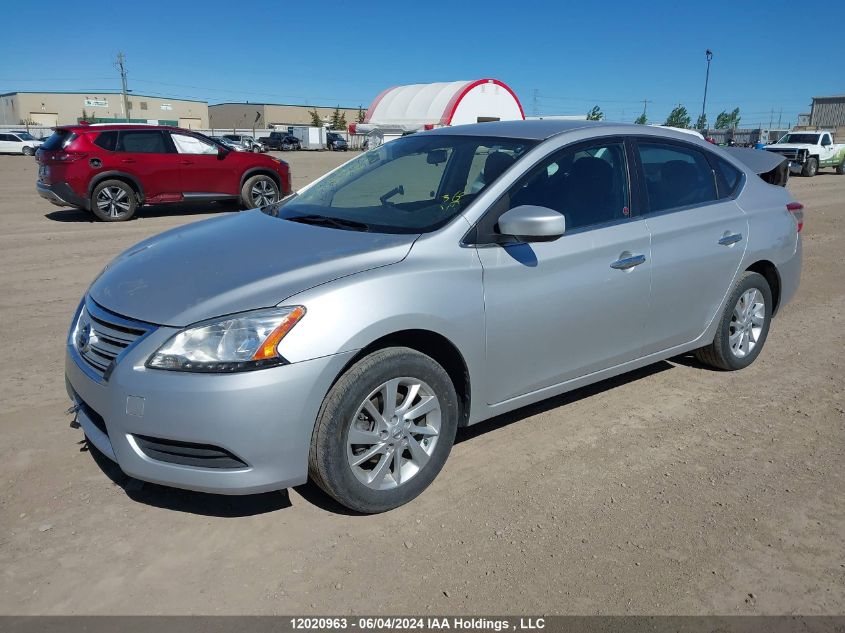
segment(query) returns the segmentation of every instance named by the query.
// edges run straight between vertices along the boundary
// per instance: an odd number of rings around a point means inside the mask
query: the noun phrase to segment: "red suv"
[[[287,163],[265,155],[232,151],[201,134],[173,127],[144,125],[82,125],[57,127],[52,135],[35,153],[40,165],[36,187],[41,196],[60,206],[72,206],[91,211],[98,218],[105,221],[124,221],[130,219],[140,205],[192,201],[239,199],[245,208],[266,206],[291,192],[290,170]]]

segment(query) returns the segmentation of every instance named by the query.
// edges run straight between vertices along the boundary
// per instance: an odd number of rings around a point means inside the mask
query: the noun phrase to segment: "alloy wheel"
[[[408,377],[390,379],[371,392],[361,404],[349,424],[346,445],[348,463],[355,477],[367,487],[376,490],[390,490],[401,486],[418,474],[425,466],[433,454],[439,437],[441,425],[441,406],[438,398],[430,386],[420,379]]]
[[[106,213],[113,219],[117,219],[130,210],[130,202],[127,191],[115,185],[101,189],[97,196],[96,205],[101,212]]]
[[[744,358],[754,350],[761,335],[765,323],[766,313],[765,301],[762,292],[755,288],[750,288],[741,295],[734,307],[729,328],[729,343],[732,354],[738,358]]]
[[[250,194],[253,204],[257,207],[262,207],[271,204],[276,201],[277,195],[277,191],[275,185],[268,179],[260,179],[251,187]]]

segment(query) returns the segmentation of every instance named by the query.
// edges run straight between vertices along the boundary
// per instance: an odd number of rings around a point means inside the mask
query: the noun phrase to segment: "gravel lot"
[[[432,487],[412,504],[381,516],[350,516],[311,486],[252,497],[216,497],[127,481],[111,464],[97,462],[69,423],[62,368],[64,339],[71,315],[89,282],[114,255],[135,242],[174,226],[233,210],[219,206],[144,209],[136,221],[114,225],[89,222],[87,214],[56,208],[35,195],[36,163],[30,158],[0,155],[0,348],[0,614],[198,613],[277,613],[842,614],[845,610],[845,433],[843,337],[845,294],[841,261],[845,247],[845,178],[826,171],[811,179],[794,178],[788,186],[806,206],[804,279],[797,298],[776,319],[764,352],[752,367],[740,373],[719,373],[678,358],[461,431],[447,466]],[[348,153],[288,153],[297,187],[350,157]]]

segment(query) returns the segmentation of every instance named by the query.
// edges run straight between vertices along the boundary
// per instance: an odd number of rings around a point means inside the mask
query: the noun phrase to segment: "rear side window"
[[[49,151],[53,151],[62,149],[72,142],[76,137],[76,135],[67,130],[57,130],[42,144],[41,149]]]
[[[726,161],[712,154],[711,155],[711,160],[715,167],[717,177],[718,191],[718,195],[719,199],[723,199],[728,198],[735,194],[741,181],[742,172]]]
[[[169,153],[162,132],[155,130],[131,130],[129,131],[121,131],[118,137],[117,147],[117,151],[131,153]]]
[[[649,203],[651,211],[660,211],[675,208],[708,203],[717,200],[717,194],[714,173],[703,152],[687,146],[638,141],[638,149],[644,172]]]
[[[94,142],[94,144],[108,151],[115,151],[118,133],[114,130],[109,132],[103,132],[98,135]]]

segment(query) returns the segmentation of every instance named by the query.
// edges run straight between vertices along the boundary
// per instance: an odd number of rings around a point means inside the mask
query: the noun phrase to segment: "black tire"
[[[22,154],[25,156],[32,156],[36,153],[35,152],[34,148],[27,146],[26,146],[22,148]]]
[[[806,162],[802,170],[802,176],[808,177],[812,177],[816,175],[818,168],[818,160],[814,157],[809,157]]]
[[[836,166],[835,170],[836,174],[841,175],[845,175],[845,160],[843,160],[843,162]]]
[[[763,276],[754,272],[747,271],[741,276],[730,295],[725,305],[714,340],[711,344],[695,351],[696,358],[701,362],[712,367],[723,370],[730,371],[742,369],[750,365],[759,355],[765,343],[770,326],[773,305],[771,288]],[[753,348],[740,358],[732,349],[730,341],[731,336],[737,332],[734,310],[742,296],[748,291],[755,289],[762,295],[764,303],[764,313],[762,326]]]
[[[313,433],[309,457],[309,475],[311,480],[342,505],[360,513],[379,513],[398,507],[412,500],[428,487],[443,467],[454,442],[459,413],[458,401],[454,386],[446,371],[433,359],[410,348],[394,347],[376,351],[357,362],[341,376],[325,397],[318,415]],[[378,490],[369,487],[357,478],[347,456],[347,441],[350,425],[363,402],[381,385],[397,377],[408,377],[424,381],[432,390],[440,405],[440,427],[437,440],[428,459],[421,468],[406,481],[390,489]],[[403,456],[410,449],[401,448]]]
[[[281,198],[278,184],[273,178],[265,174],[258,174],[246,179],[241,190],[241,201],[245,209],[253,209],[277,202]]]
[[[119,180],[105,180],[97,185],[93,190],[90,202],[90,210],[100,221],[115,222],[127,221],[133,217],[138,207],[138,198],[133,188],[126,182]]]

